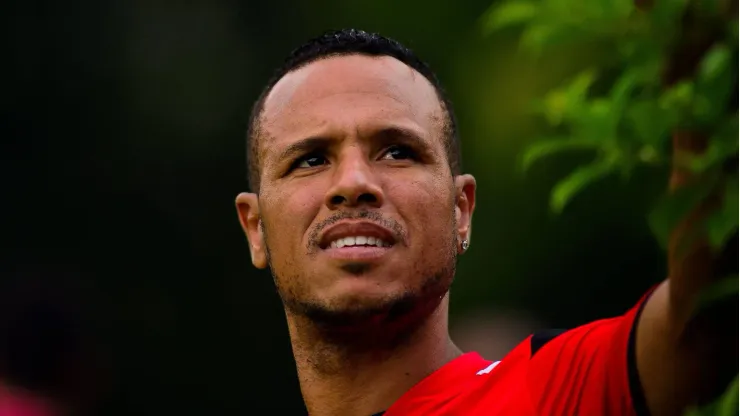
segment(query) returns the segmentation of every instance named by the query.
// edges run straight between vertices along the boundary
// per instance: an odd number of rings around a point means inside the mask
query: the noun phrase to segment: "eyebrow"
[[[309,137],[293,143],[286,147],[280,154],[278,160],[280,161],[292,158],[294,155],[308,153],[315,150],[328,147],[333,140],[326,137]]]
[[[414,147],[426,149],[429,145],[415,130],[404,127],[396,126],[391,126],[382,129],[372,135],[383,142],[399,142]]]

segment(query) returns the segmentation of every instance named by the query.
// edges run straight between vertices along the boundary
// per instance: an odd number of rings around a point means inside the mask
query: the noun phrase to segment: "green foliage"
[[[738,159],[738,115],[736,107],[729,104],[737,92],[738,52],[738,15],[725,9],[729,3],[718,0],[545,0],[538,1],[505,0],[490,9],[481,22],[484,33],[507,28],[519,28],[521,49],[534,57],[553,46],[594,43],[616,53],[607,63],[596,64],[551,91],[535,104],[535,111],[559,134],[553,138],[536,141],[525,150],[521,165],[525,169],[547,157],[567,151],[589,149],[595,154],[593,161],[577,168],[553,187],[549,209],[560,213],[575,195],[605,176],[616,173],[628,176],[638,166],[681,169],[694,175],[691,183],[661,197],[648,217],[649,224],[659,243],[666,248],[671,233],[691,210],[711,198],[720,197],[721,202],[697,228],[687,232],[687,241],[681,241],[679,247],[698,237],[706,237],[714,249],[720,250],[738,230],[738,172],[726,172],[725,165]],[[738,383],[737,377],[724,396],[707,408],[690,410],[690,415],[738,415]],[[706,140],[706,150],[700,154],[673,152],[668,139],[677,132],[688,133]],[[702,294],[703,303],[738,295],[738,276],[731,276]],[[680,78],[666,82],[665,73],[679,70]],[[712,41],[697,54],[695,50],[708,35]],[[690,70],[683,69],[693,54],[697,56]],[[680,48],[693,48],[690,53]]]
[[[587,185],[613,172],[617,167],[618,159],[610,155],[612,157],[605,157],[584,166],[579,167],[567,177],[559,182],[555,187],[552,193],[550,201],[550,206],[553,212],[560,213],[571,198]]]
[[[695,104],[693,109],[697,124],[702,127],[711,126],[721,121],[726,112],[722,104],[726,103],[733,90],[733,85],[737,78],[737,66],[732,65],[736,60],[737,54],[732,51],[726,44],[717,44],[705,56],[700,65],[696,80]],[[737,51],[737,43],[734,50]]]
[[[689,409],[685,416],[734,416],[738,415],[739,398],[738,393],[738,378],[736,377],[719,400],[703,408],[697,408]]]
[[[543,158],[560,152],[576,150],[593,150],[598,148],[598,144],[590,140],[580,140],[567,137],[562,138],[554,138],[538,141],[534,143],[526,149],[522,157],[521,165],[525,171],[533,164],[537,161]]]
[[[738,204],[738,191],[739,185],[737,174],[735,176],[727,179],[724,189],[721,208],[715,211],[708,219],[707,227],[709,243],[716,250],[721,249],[738,228],[738,213],[740,210]]]
[[[738,154],[738,119],[737,114],[734,117],[728,118],[722,126],[720,126],[712,137],[710,142],[705,152],[701,155],[692,157],[684,161],[686,167],[695,173],[702,173],[714,168],[718,167],[727,160]]]
[[[539,5],[534,1],[512,1],[497,7],[493,7],[485,14],[483,19],[484,31],[487,33],[509,26],[525,23],[533,18],[537,15]]]
[[[672,132],[678,128],[697,129],[712,133],[716,125],[733,125],[736,129],[723,128],[725,139],[712,138],[705,155],[678,157],[677,162],[698,173],[715,167],[737,154],[737,114],[728,114],[726,104],[732,92],[737,59],[736,19],[728,22],[727,36],[706,52],[693,79],[684,79],[668,88],[663,87],[661,77],[662,66],[669,58],[681,32],[681,18],[687,7],[694,7],[685,0],[658,0],[647,10],[638,9],[631,0],[604,0],[588,2],[573,0],[545,0],[539,1],[512,0],[492,7],[483,17],[482,25],[485,32],[512,27],[521,28],[521,46],[529,53],[536,53],[559,42],[599,42],[620,51],[614,62],[601,68],[585,70],[547,94],[535,105],[535,109],[554,128],[567,129],[568,134],[549,141],[538,141],[525,151],[522,164],[525,169],[546,156],[574,149],[593,149],[598,155],[595,161],[577,170],[554,187],[551,199],[551,210],[560,212],[578,191],[608,174],[620,172],[626,176],[639,165],[666,166],[672,159],[667,144]],[[650,219],[659,241],[664,242],[667,227],[676,223],[675,213],[688,212],[682,196],[670,196],[661,201]],[[714,241],[723,241],[731,222],[717,218],[710,221]],[[716,14],[717,2],[703,2],[701,7]],[[597,82],[612,86],[605,92],[593,88]],[[679,208],[666,208],[673,199]],[[599,73],[616,75],[599,77]]]
[[[568,84],[564,87],[550,92],[536,108],[542,113],[550,124],[554,126],[559,125],[565,121],[572,122],[578,120],[579,113],[583,112],[586,101],[586,95],[595,78],[595,73],[590,70],[582,73],[577,76]]]
[[[511,0],[494,6],[484,14],[481,24],[484,33],[514,26],[525,25],[521,39],[521,46],[530,52],[536,53],[550,46],[576,39],[582,39],[584,35],[613,36],[619,34],[628,34],[640,28],[635,27],[627,20],[633,9],[631,0],[599,0],[583,2],[556,0],[548,1]]]
[[[737,297],[739,288],[738,283],[738,275],[732,275],[724,278],[716,282],[702,292],[698,299],[695,309],[699,311],[711,305],[731,297]]]
[[[689,186],[685,186],[672,193],[665,194],[658,202],[649,215],[648,220],[650,227],[658,241],[663,248],[667,248],[669,238],[671,233],[679,223],[689,212],[703,201],[715,188],[715,180],[707,180],[698,182]]]

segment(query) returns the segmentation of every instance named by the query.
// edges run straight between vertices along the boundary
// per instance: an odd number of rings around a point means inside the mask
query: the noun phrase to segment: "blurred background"
[[[650,286],[664,277],[664,256],[651,235],[644,216],[664,187],[668,175],[639,172],[628,181],[610,177],[577,196],[561,216],[548,213],[548,197],[552,185],[579,162],[579,155],[544,161],[525,174],[518,168],[520,152],[544,127],[528,110],[531,100],[610,51],[587,47],[557,50],[534,60],[519,52],[516,30],[483,37],[478,24],[492,0],[342,1],[338,0],[206,1],[140,1],[15,2],[1,16],[9,45],[3,57],[2,132],[2,255],[0,265],[0,403],[12,400],[37,416],[61,404],[73,414],[117,415],[208,414],[252,414],[258,409],[299,414],[304,413],[282,309],[268,272],[253,270],[232,202],[247,187],[244,133],[249,109],[273,70],[295,46],[327,29],[354,27],[396,38],[413,49],[435,69],[455,104],[463,139],[464,169],[477,177],[479,186],[471,249],[461,259],[452,297],[452,332],[463,348],[476,350],[495,360],[535,329],[572,326],[625,312]]]

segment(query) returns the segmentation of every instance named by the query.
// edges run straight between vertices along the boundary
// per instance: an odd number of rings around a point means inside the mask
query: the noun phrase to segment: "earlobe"
[[[455,177],[456,196],[455,207],[458,238],[462,252],[462,242],[466,241],[468,246],[470,244],[472,229],[472,217],[475,207],[475,197],[476,183],[475,178],[471,175],[466,174]]]
[[[267,267],[266,250],[263,230],[259,208],[258,198],[256,194],[252,193],[240,193],[236,199],[236,207],[240,223],[247,238],[253,265],[259,269],[263,269]]]

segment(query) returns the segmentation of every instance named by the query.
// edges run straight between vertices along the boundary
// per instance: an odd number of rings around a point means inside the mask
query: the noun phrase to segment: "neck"
[[[302,393],[310,416],[351,415],[368,416],[385,410],[404,393],[425,377],[462,353],[449,339],[447,322],[448,294],[434,311],[411,329],[407,326],[391,332],[404,333],[403,337],[390,340],[386,337],[380,337],[382,329],[365,331],[364,336],[338,338],[322,336],[312,323],[301,317],[288,314],[288,325]]]

